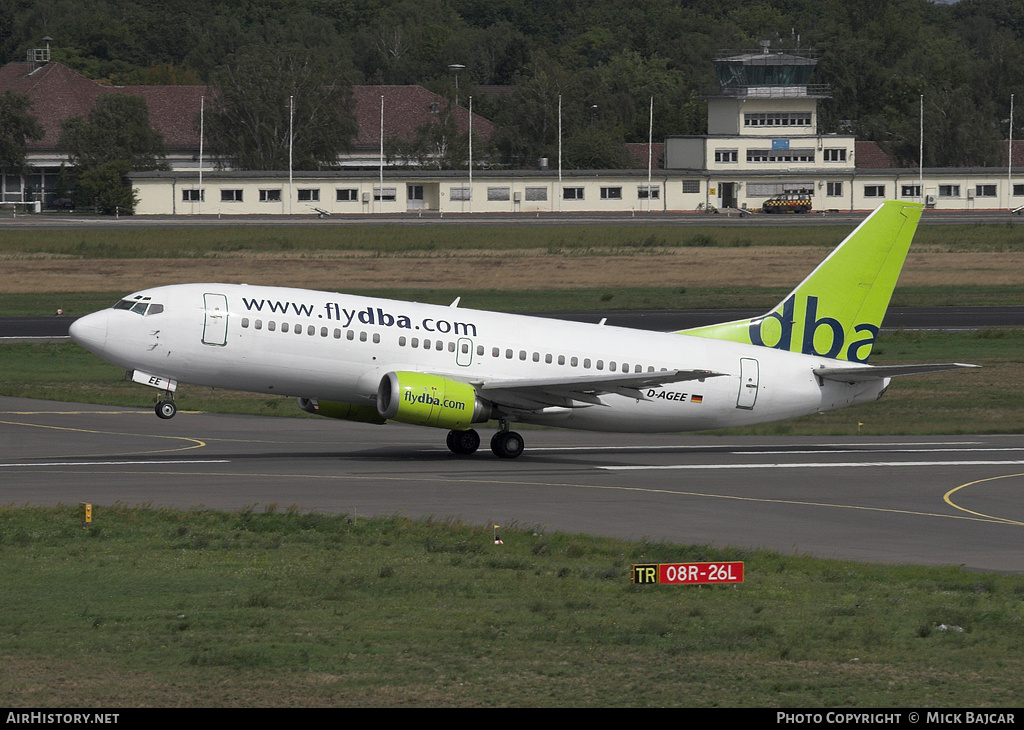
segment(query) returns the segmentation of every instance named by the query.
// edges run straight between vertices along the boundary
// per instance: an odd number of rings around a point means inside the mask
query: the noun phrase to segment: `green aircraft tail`
[[[924,208],[921,204],[899,201],[886,201],[867,218],[790,294],[767,314],[755,318],[684,330],[680,334],[732,341],[862,363],[867,362]]]

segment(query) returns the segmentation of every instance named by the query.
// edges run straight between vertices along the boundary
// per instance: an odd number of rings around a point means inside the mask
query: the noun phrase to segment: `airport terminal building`
[[[813,54],[770,53],[767,44],[757,52],[723,52],[714,60],[719,86],[705,95],[708,105],[708,135],[667,137],[656,169],[619,170],[435,171],[396,169],[356,172],[296,173],[290,180],[280,173],[206,172],[201,190],[197,173],[136,173],[130,177],[139,197],[140,214],[243,214],[266,213],[297,214],[322,211],[334,214],[433,211],[443,213],[657,212],[720,209],[760,210],[765,201],[791,192],[810,197],[811,210],[871,210],[884,200],[894,198],[924,202],[930,208],[946,210],[1005,210],[1024,205],[1024,171],[1019,166],[1011,177],[1009,168],[898,168],[873,142],[859,142],[851,135],[823,134],[818,131],[818,101],[828,97],[827,86],[809,82],[817,61]],[[1024,142],[1006,146],[1006,158],[1024,162]]]

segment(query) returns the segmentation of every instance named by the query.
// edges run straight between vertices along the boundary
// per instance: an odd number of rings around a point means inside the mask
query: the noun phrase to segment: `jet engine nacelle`
[[[379,384],[377,395],[377,412],[381,417],[405,423],[458,430],[465,430],[473,423],[486,422],[491,416],[492,404],[478,397],[473,386],[443,377],[415,372],[402,371],[386,373]]]
[[[299,408],[308,413],[331,418],[377,424],[383,424],[387,421],[379,415],[375,406],[367,405],[360,405],[303,398],[297,398]]]

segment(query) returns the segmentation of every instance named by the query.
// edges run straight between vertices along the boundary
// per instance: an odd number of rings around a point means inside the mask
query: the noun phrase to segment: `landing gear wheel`
[[[158,402],[155,408],[155,412],[158,417],[165,420],[173,417],[176,413],[176,406],[174,402],[170,400],[163,400]]]
[[[512,459],[521,455],[524,449],[525,444],[521,435],[513,431],[499,431],[491,438],[491,449],[494,454],[500,458]]]
[[[456,454],[463,455],[468,455],[473,453],[479,448],[480,442],[479,434],[473,429],[463,431],[453,430],[449,431],[446,440],[449,450]]]

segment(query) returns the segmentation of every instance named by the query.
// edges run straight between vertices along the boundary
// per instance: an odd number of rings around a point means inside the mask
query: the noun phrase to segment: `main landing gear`
[[[500,458],[505,458],[509,459],[516,458],[521,455],[524,449],[524,441],[521,435],[516,432],[506,430],[496,432],[491,440],[491,449],[494,454]]]
[[[490,444],[491,451],[500,458],[512,459],[522,455],[524,448],[524,440],[520,434],[510,430],[507,421],[501,421],[500,430],[493,435]],[[479,447],[481,440],[478,433],[472,429],[463,431],[453,430],[448,433],[446,441],[449,450],[458,455],[468,455],[474,453]]]
[[[468,455],[473,453],[478,449],[481,440],[479,434],[473,429],[463,431],[453,430],[449,431],[446,440],[449,450],[458,455]]]

